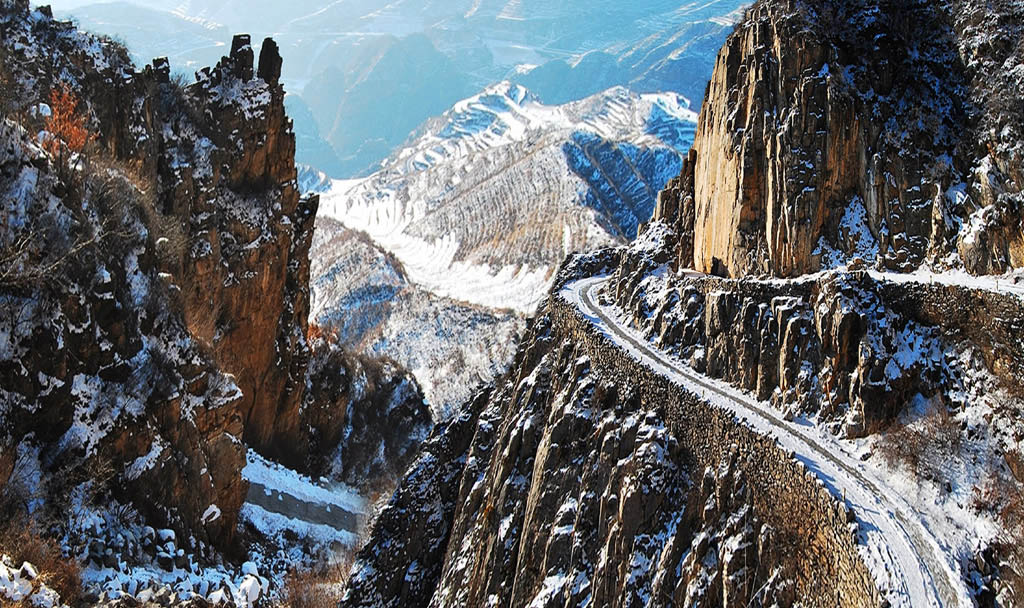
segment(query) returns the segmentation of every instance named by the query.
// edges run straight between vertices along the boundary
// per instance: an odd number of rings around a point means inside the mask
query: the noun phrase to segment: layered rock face
[[[881,271],[911,271],[923,265],[995,274],[1019,267],[1021,192],[1019,131],[1024,115],[1007,88],[1020,76],[1021,36],[1019,2],[983,7],[975,3],[898,3],[869,8],[858,4],[763,2],[756,5],[722,48],[700,118],[696,139],[680,173],[660,195],[652,223],[616,273],[615,299],[632,315],[635,324],[713,376],[723,376],[793,411],[820,411],[827,419],[847,414],[847,431],[858,436],[886,426],[917,395],[943,395],[962,385],[965,372],[948,352],[977,352],[1007,387],[1020,384],[996,354],[1020,342],[1017,325],[964,319],[963,307],[978,302],[1019,313],[1015,298],[952,285],[939,314],[919,316],[920,308],[893,308],[894,302],[917,299],[911,288],[888,284],[884,277],[821,277],[798,284],[720,282],[713,279],[664,281],[649,276],[660,264],[720,277],[798,277],[824,269],[871,264]],[[993,343],[973,331],[979,323],[1000,335]]]
[[[831,267],[857,255],[891,270],[912,270],[926,261],[964,267],[975,273],[1000,273],[1023,264],[1019,216],[1021,200],[1020,130],[1023,116],[1009,91],[1020,88],[1021,34],[1019,26],[1023,8],[1013,3],[993,7],[970,1],[941,5],[923,1],[884,4],[779,1],[758,3],[730,37],[717,60],[692,151],[678,180],[663,193],[655,218],[675,226],[680,234],[676,265],[722,276],[768,275],[787,278]],[[986,49],[995,40],[995,54]]]
[[[11,119],[2,122],[1,185],[5,202],[1,244],[6,270],[0,284],[4,315],[0,332],[0,487],[9,495],[25,471],[40,471],[25,491],[42,496],[45,507],[61,510],[96,467],[111,471],[108,488],[117,499],[136,505],[153,525],[174,527],[193,549],[231,546],[247,485],[241,477],[247,447],[316,475],[337,469],[337,479],[363,485],[367,475],[384,474],[378,458],[391,457],[401,467],[431,425],[416,382],[394,365],[352,357],[322,340],[314,350],[308,342],[309,257],[317,199],[298,196],[293,133],[284,109],[277,45],[265,40],[258,64],[247,36],[236,36],[229,55],[187,87],[172,81],[166,59],[136,72],[119,45],[81,33],[18,0],[0,5],[0,48],[5,84],[17,93]],[[44,127],[50,90],[63,85],[73,92],[93,141],[80,156],[46,154],[18,122],[37,132]],[[390,417],[388,433],[378,433],[382,415]]]
[[[657,605],[745,606],[753,602],[762,605],[832,605],[839,589],[846,605],[873,605],[879,601],[873,582],[859,559],[845,513],[832,497],[772,442],[765,440],[635,362],[590,326],[570,305],[552,298],[546,313],[535,322],[509,376],[493,394],[481,393],[460,416],[431,439],[382,516],[353,573],[343,606],[436,606],[461,605],[555,606],[592,604],[606,606]]]
[[[222,368],[233,371],[243,395],[237,409],[243,418],[245,442],[270,456],[294,463],[303,455],[299,411],[302,402],[309,351],[305,338],[309,308],[309,254],[318,199],[300,199],[295,180],[294,136],[284,110],[284,91],[278,82],[281,60],[273,41],[264,42],[258,76],[254,76],[253,51],[247,37],[235,37],[231,55],[212,70],[200,71],[197,84],[189,88],[194,106],[207,109],[216,137],[211,140],[218,154],[193,149],[191,140],[164,142],[166,163],[157,168],[170,186],[157,197],[164,209],[187,219],[191,238],[180,269],[186,321],[193,335],[213,346],[215,359]]]

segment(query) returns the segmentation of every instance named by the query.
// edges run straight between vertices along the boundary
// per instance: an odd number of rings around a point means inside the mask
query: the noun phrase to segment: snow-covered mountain
[[[637,95],[619,87],[582,101],[559,106],[545,106],[521,86],[502,83],[460,103],[439,118],[429,122],[412,142],[385,162],[381,170],[364,180],[335,181],[322,196],[321,215],[339,220],[347,227],[362,230],[402,262],[410,279],[440,295],[491,308],[530,313],[542,298],[555,267],[568,253],[604,246],[635,235],[639,223],[651,215],[658,189],[680,170],[682,149],[692,140],[695,118],[685,99],[673,94]]]
[[[321,195],[319,247],[313,246],[313,320],[336,327],[347,340],[367,352],[390,356],[416,374],[437,414],[465,401],[473,387],[504,371],[525,316],[532,313],[547,291],[555,270],[567,254],[625,242],[652,213],[657,192],[681,167],[680,152],[692,142],[695,117],[686,100],[675,94],[637,95],[619,87],[584,100],[560,106],[543,105],[523,87],[503,82],[457,104],[451,110],[423,126],[417,136],[385,163],[379,172],[363,180],[332,181]]]
[[[501,374],[514,354],[525,325],[522,316],[510,311],[493,310],[436,295],[409,280],[401,263],[369,238],[365,233],[346,228],[335,220],[322,217],[317,220],[312,250],[311,287],[314,298],[311,314],[317,323],[333,327],[340,343],[376,357],[388,357],[399,361],[417,377],[432,408],[435,420],[447,419],[454,409],[470,399],[477,389]]]

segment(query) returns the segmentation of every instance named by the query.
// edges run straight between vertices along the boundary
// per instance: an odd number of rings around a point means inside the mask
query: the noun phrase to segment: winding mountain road
[[[735,388],[697,373],[674,357],[658,349],[637,332],[615,318],[611,310],[597,303],[596,292],[606,281],[605,277],[579,280],[563,288],[559,296],[574,305],[606,336],[642,363],[685,388],[734,413],[751,427],[776,439],[821,480],[837,498],[843,499],[857,518],[861,553],[883,594],[892,606],[974,606],[963,580],[936,538],[900,494],[867,470],[859,460],[835,448],[833,443],[815,428],[785,421],[769,405],[755,400]]]

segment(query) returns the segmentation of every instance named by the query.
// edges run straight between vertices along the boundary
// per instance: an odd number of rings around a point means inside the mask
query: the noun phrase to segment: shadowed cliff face
[[[277,44],[265,40],[257,62],[248,36],[236,36],[229,55],[186,87],[172,80],[166,59],[136,71],[119,45],[83,33],[22,1],[0,3],[0,46],[4,75],[18,100],[2,127],[0,188],[5,202],[0,246],[15,270],[3,276],[0,362],[0,480],[2,488],[14,471],[41,469],[39,493],[57,509],[71,488],[57,484],[101,464],[112,471],[112,490],[119,499],[136,504],[155,525],[175,527],[194,543],[230,546],[247,486],[241,476],[247,446],[316,476],[335,468],[331,456],[345,453],[347,466],[336,478],[361,485],[384,471],[377,455],[392,455],[398,467],[409,459],[431,421],[416,382],[396,366],[354,358],[322,340],[314,351],[307,341],[309,306],[309,254],[318,199],[298,196],[292,126],[284,110]],[[29,136],[45,126],[37,106],[60,83],[72,89],[94,140],[79,156],[47,156]],[[402,419],[384,434],[378,410]],[[347,445],[343,429],[359,439]]]
[[[495,391],[480,394],[463,413],[431,438],[379,520],[354,569],[342,606],[447,606],[454,605],[559,606],[588,604],[607,606],[705,606],[790,605],[799,600],[807,605],[831,605],[839,588],[846,605],[875,605],[878,594],[858,556],[845,514],[837,510],[833,498],[776,446],[643,367],[601,335],[569,304],[553,298],[544,314],[536,320],[509,375]]]
[[[1020,70],[999,70],[986,48],[991,41],[1008,67],[1021,62],[1020,4],[1008,2],[994,8],[967,1],[944,5],[921,1],[877,4],[774,1],[756,4],[720,52],[701,115],[695,144],[679,179],[670,184],[655,215],[680,229],[677,266],[728,276],[767,275],[788,278],[834,266],[855,254],[893,270],[909,271],[926,262],[964,267],[975,273],[1001,272],[1024,264],[1019,215],[1021,200],[1020,112],[1009,107],[1017,103],[1005,87],[1020,87]]]

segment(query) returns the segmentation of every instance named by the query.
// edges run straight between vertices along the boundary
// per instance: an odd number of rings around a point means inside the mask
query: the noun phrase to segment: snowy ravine
[[[956,558],[943,550],[944,545],[931,531],[931,522],[922,521],[898,488],[892,487],[839,444],[836,439],[809,425],[786,422],[770,406],[722,382],[698,374],[672,356],[655,347],[618,317],[618,311],[596,303],[597,293],[606,281],[605,276],[577,281],[563,288],[559,296],[579,308],[600,331],[638,361],[712,403],[731,412],[757,431],[773,437],[821,480],[837,498],[841,499],[856,517],[861,554],[875,577],[879,588],[893,606],[972,606],[973,602],[959,574]]]
[[[510,311],[496,311],[435,295],[409,280],[402,264],[363,233],[346,228],[338,222],[322,217],[317,219],[311,255],[311,322],[337,332],[338,341],[349,349],[375,357],[387,357],[398,362],[415,376],[436,420],[446,420],[451,412],[470,399],[481,383],[486,384],[502,374],[513,356],[525,323],[522,316]]]

